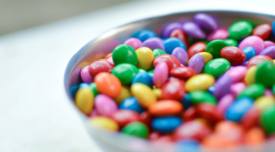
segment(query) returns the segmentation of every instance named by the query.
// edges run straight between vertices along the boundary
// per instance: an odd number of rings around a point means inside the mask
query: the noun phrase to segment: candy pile
[[[275,33],[275,24],[268,24],[254,25],[250,22],[245,20],[237,21],[227,28],[220,28],[214,18],[206,14],[201,13],[194,16],[193,21],[187,21],[183,23],[174,22],[167,25],[163,30],[161,37],[151,30],[143,30],[136,33],[122,44],[117,46],[114,50],[103,59],[95,61],[81,69],[80,75],[83,83],[71,87],[71,94],[79,110],[89,117],[89,122],[106,129],[141,138],[147,139],[152,142],[161,142],[180,143],[193,142],[193,145],[201,145],[205,147],[232,147],[240,145],[257,145],[274,138],[275,130],[275,67],[273,59],[275,59],[275,43],[270,41]]]

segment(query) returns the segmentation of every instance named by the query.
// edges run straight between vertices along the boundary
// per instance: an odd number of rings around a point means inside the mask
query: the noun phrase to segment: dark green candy
[[[146,125],[142,123],[138,122],[134,122],[132,123],[131,123],[127,125],[123,128],[121,132],[125,134],[138,137],[143,138],[147,139],[146,138],[148,137],[149,131]]]
[[[217,58],[215,59],[214,59],[207,63],[204,68],[204,73],[210,74],[211,75],[215,77],[216,78],[217,78],[223,74],[228,70],[229,70],[230,66],[230,62],[227,60],[223,58]]]
[[[255,82],[263,85],[266,87],[272,87],[275,83],[275,67],[274,63],[273,63],[269,61],[263,61],[265,62],[261,62],[257,67],[258,67],[255,74]]]
[[[205,102],[210,103],[216,105],[217,103],[217,102],[216,98],[207,92],[203,91],[195,91],[190,93],[192,103],[195,105],[197,105],[197,104]]]
[[[207,46],[205,52],[207,52],[211,54],[213,54],[211,55],[215,58],[217,58],[221,57],[221,54],[220,53],[222,49],[223,48],[227,46],[226,42],[223,40],[214,40],[210,42],[207,44]]]
[[[234,39],[236,40],[240,40],[250,35],[251,35],[251,34],[253,30],[253,26],[250,22],[246,21],[239,21],[234,23],[229,27],[228,31],[229,35],[229,37]]]
[[[275,123],[274,125],[275,119],[275,106],[273,105],[274,106],[267,107],[261,114],[260,119],[261,125],[268,134],[274,134],[275,132]]]
[[[112,74],[115,76],[120,80],[123,85],[126,85],[131,84],[132,80],[139,71],[134,65],[126,63],[121,63],[123,64],[120,64],[116,66],[112,69]]]
[[[136,53],[134,49],[130,46],[125,44],[120,44],[122,45],[118,45],[113,51],[112,54],[113,60],[116,66],[117,65],[123,63],[130,63],[128,64],[136,65],[138,61],[138,58]]]
[[[91,83],[90,85],[90,89],[91,89],[94,95],[95,98],[96,94],[97,96],[99,92],[98,91],[96,85],[96,83]]]
[[[166,52],[160,49],[155,49],[153,50],[154,58],[155,58],[160,55],[164,54],[168,54]]]
[[[238,95],[238,98],[246,97],[250,97],[251,98],[256,99],[264,94],[265,88],[263,85],[259,84],[253,84],[249,86],[246,89]]]

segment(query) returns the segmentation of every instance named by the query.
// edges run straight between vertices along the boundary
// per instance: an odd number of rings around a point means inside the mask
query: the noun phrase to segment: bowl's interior
[[[194,11],[190,12],[185,12],[162,16],[146,19],[130,23],[113,29],[106,32],[86,45],[73,56],[67,66],[64,79],[65,89],[67,94],[71,100],[70,93],[70,87],[80,84],[80,72],[81,68],[89,64],[93,61],[101,58],[112,51],[115,46],[122,43],[129,38],[136,32],[143,29],[150,29],[156,32],[160,36],[163,28],[166,24],[177,21],[182,22],[193,19],[194,15],[198,13],[206,13],[216,18],[217,22],[220,27],[228,28],[229,25],[239,20],[247,20],[251,22],[255,25],[262,23],[271,23],[275,20],[275,16],[270,15],[247,12],[233,11]],[[119,147],[125,149],[136,149],[137,151],[141,151],[145,150],[150,151],[154,151],[151,149],[147,149],[149,148],[144,141],[137,139],[109,133],[104,131],[94,131],[95,129],[88,128],[89,132],[94,134],[94,138],[95,137],[102,143],[107,144],[106,147],[112,147],[112,151]],[[141,148],[143,149],[137,150],[137,147]],[[155,146],[150,145],[150,148]],[[84,115],[80,114],[84,117],[85,119]]]

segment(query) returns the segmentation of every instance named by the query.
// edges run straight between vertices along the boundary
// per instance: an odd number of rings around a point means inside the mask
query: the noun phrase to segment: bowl
[[[256,25],[263,23],[268,23],[272,24],[275,19],[275,16],[266,14],[262,14],[250,12],[236,11],[216,10],[214,11],[196,11],[182,12],[144,19],[129,23],[115,28],[104,33],[87,44],[78,51],[70,60],[66,68],[64,79],[65,90],[68,96],[68,100],[79,114],[85,125],[89,134],[103,151],[121,152],[126,151],[146,151],[150,152],[157,151],[157,152],[164,151],[180,151],[179,147],[175,144],[151,144],[151,143],[141,139],[117,133],[110,132],[89,124],[88,123],[88,117],[81,113],[74,104],[73,100],[70,93],[74,85],[78,85],[80,82],[80,72],[81,68],[98,59],[102,58],[113,50],[118,45],[123,43],[128,38],[140,30],[146,29],[150,29],[156,32],[160,36],[163,28],[168,24],[175,21],[182,22],[192,19],[196,13],[207,13],[216,19],[220,27],[225,27],[239,20],[247,20]],[[263,144],[255,147],[244,146],[236,147],[226,150],[229,151],[249,151],[253,150],[264,151],[272,151],[274,148],[274,141],[268,141]],[[218,149],[206,149],[201,147],[201,151],[222,151]],[[225,151],[225,148],[221,150]]]

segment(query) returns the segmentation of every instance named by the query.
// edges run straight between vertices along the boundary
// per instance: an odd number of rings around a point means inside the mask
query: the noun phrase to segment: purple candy
[[[168,25],[164,28],[163,34],[163,38],[169,38],[172,32],[176,29],[181,29],[181,24],[177,22],[173,22],[175,23],[172,23]]]
[[[266,89],[264,93],[264,96],[274,97],[273,93],[271,89]]]
[[[234,95],[230,94],[227,94],[223,96],[219,101],[217,105],[217,110],[223,114],[224,114],[228,107],[232,104],[235,99]]]
[[[188,62],[189,59],[187,54],[185,50],[184,49],[180,47],[177,47],[173,50],[172,55],[172,56],[176,57],[181,63],[182,64],[186,66]]]
[[[275,57],[275,46],[270,46],[264,49],[264,50],[259,53],[259,55],[265,55],[270,57],[274,59]]]
[[[212,17],[208,15],[203,13],[198,13],[200,14],[195,15],[194,19],[196,23],[197,24],[202,28],[209,31],[213,31],[217,29],[218,26],[216,20]]]
[[[205,39],[206,35],[205,34],[200,28],[198,25],[193,22],[185,22],[182,27],[183,31],[188,35],[196,39]]]
[[[196,73],[196,74],[200,74],[202,71],[204,67],[205,63],[204,64],[204,59],[201,54],[195,54],[190,60],[188,67],[194,69]]]
[[[214,85],[215,87],[215,89],[213,93],[214,96],[219,99],[226,94],[230,92],[230,88],[232,83],[231,77],[227,75],[224,75],[219,78],[218,79]]]
[[[151,49],[151,50],[158,49],[165,50],[162,39],[155,37],[151,38],[150,38],[143,42],[141,46],[142,47],[147,47]]]

